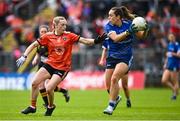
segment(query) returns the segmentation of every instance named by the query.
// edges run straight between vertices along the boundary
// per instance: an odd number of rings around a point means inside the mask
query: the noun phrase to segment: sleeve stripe
[[[77,43],[79,41],[80,37],[80,35],[78,35]]]
[[[110,31],[108,34],[108,36],[112,33],[114,32],[117,33],[114,31]]]
[[[101,47],[104,49],[106,49],[106,47],[104,46]]]
[[[40,46],[42,46],[40,42],[38,41],[40,40],[39,37],[36,41],[38,42]]]

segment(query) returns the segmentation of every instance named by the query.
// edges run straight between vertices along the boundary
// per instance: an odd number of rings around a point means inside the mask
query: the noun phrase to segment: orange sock
[[[31,100],[31,106],[36,108],[36,100]]]

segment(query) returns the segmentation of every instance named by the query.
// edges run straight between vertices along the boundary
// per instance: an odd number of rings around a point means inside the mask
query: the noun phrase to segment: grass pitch
[[[45,110],[42,105],[43,103],[41,98],[39,95],[37,106],[37,110],[35,114],[24,115],[19,112],[30,104],[30,91],[0,91],[0,120],[19,120],[17,121],[24,120],[63,120],[96,120],[100,121],[105,120],[138,120],[136,121],[143,120],[171,120],[169,121],[176,120],[180,120],[180,97],[175,101],[170,100],[171,92],[169,89],[146,89],[144,90],[131,90],[131,94],[132,108],[126,108],[126,100],[122,91],[120,92],[123,98],[112,115],[111,116],[103,114],[103,110],[107,107],[108,103],[108,96],[106,90],[90,90],[86,91],[74,90],[70,90],[71,99],[69,103],[66,103],[61,93],[55,93],[55,100],[56,108],[51,117],[45,117],[44,114]]]

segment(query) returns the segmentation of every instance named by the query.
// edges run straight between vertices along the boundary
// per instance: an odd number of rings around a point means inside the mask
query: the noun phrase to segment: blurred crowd
[[[45,10],[48,6],[52,11],[52,16],[46,17],[41,14],[36,13],[34,17],[32,17],[30,21],[28,20],[23,20],[24,16],[22,17],[15,12],[15,6],[24,1],[20,0],[0,0],[0,31],[1,33],[9,27],[11,27],[13,34],[14,39],[17,44],[12,50],[15,54],[16,58],[20,56],[21,52],[33,41],[39,37],[38,29],[39,25],[46,24],[51,27],[52,17],[59,15],[64,16],[67,18],[69,25],[67,29],[81,35],[81,36],[88,37],[92,38],[98,35],[103,33],[103,28],[105,24],[108,20],[107,19],[109,9],[114,6],[119,6],[123,5],[129,8],[132,13],[136,14],[139,16],[143,16],[148,22],[150,26],[150,32],[148,38],[145,40],[140,41],[136,44],[137,48],[150,48],[154,49],[157,53],[161,53],[164,48],[165,50],[167,43],[167,35],[169,32],[174,33],[178,40],[180,37],[180,0],[47,0]],[[82,49],[101,49],[101,46],[89,47],[81,45],[74,45],[74,53],[79,51]],[[3,51],[2,41],[0,41],[0,51]]]
[[[52,19],[54,15],[60,15],[65,16],[68,20],[69,24],[68,29],[76,33],[86,37],[94,37],[98,34],[103,34],[103,25],[107,22],[107,18],[108,10],[113,6],[119,6],[124,5],[128,7],[131,11],[133,13],[146,18],[150,25],[151,29],[149,38],[146,40],[140,42],[139,47],[157,47],[155,46],[166,47],[166,38],[167,33],[171,32],[175,34],[179,39],[180,35],[180,17],[179,19],[180,13],[180,0],[154,0],[148,1],[150,0],[134,1],[128,0],[124,1],[118,0],[63,0],[47,0],[47,5],[53,10]],[[32,19],[33,23],[28,23],[19,16],[14,14],[14,10],[15,6],[21,2],[21,0],[0,0],[0,15],[1,27],[0,31],[2,32],[3,27],[6,28],[9,26],[13,27],[14,37],[17,42],[19,46],[24,45],[28,45],[35,39],[39,37],[38,30],[38,26],[42,24],[46,24],[51,25],[51,19],[41,16],[37,16]]]

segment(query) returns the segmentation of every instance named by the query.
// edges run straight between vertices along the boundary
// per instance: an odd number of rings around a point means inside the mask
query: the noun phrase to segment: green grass
[[[121,90],[121,94],[123,98],[117,107],[112,116],[106,115],[102,113],[106,107],[108,103],[108,96],[106,91],[102,90],[91,90],[87,91],[71,90],[70,92],[71,98],[69,103],[65,103],[65,101],[62,94],[56,93],[55,96],[55,103],[57,107],[53,113],[52,117],[45,117],[44,114],[45,110],[42,106],[42,100],[39,96],[37,106],[38,108],[36,114],[24,115],[19,112],[30,104],[30,91],[0,91],[0,120],[58,120],[180,120],[180,99],[173,101],[170,100],[171,92],[169,89],[146,89],[144,90],[131,90],[132,106],[130,109],[126,108],[126,101],[123,93]]]

